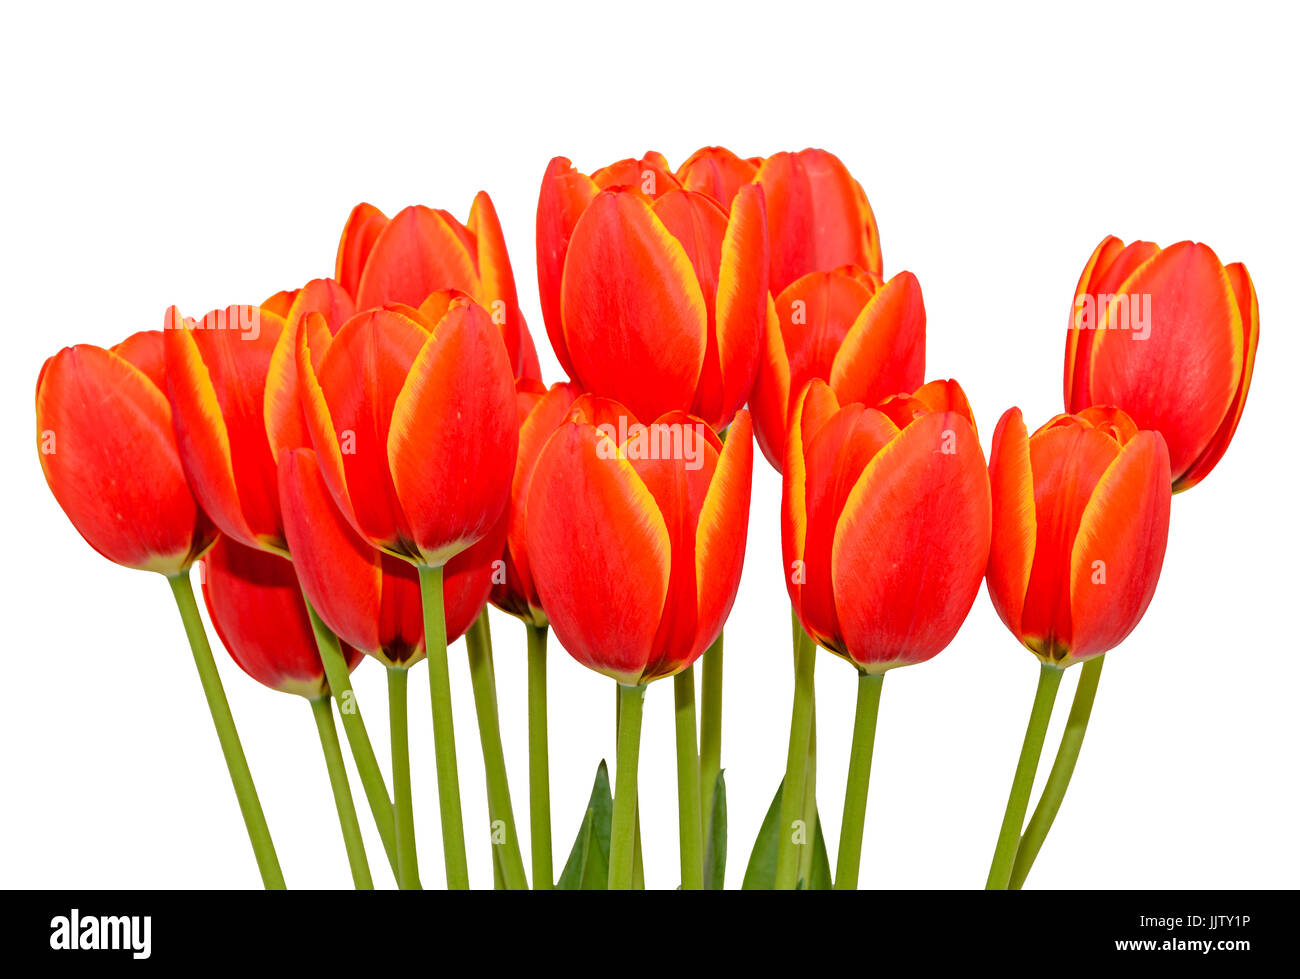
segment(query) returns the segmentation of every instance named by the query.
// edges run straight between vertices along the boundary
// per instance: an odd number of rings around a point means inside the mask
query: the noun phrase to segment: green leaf
[[[598,768],[583,819],[573,846],[556,886],[559,890],[606,889],[607,883],[613,801],[606,763],[602,760]]]
[[[727,849],[727,816],[724,772],[720,770],[716,778],[712,794],[711,817],[708,837],[706,843],[704,887],[707,890],[723,890]]]
[[[778,849],[778,828],[783,790],[782,780],[762,823],[748,862],[742,886],[746,890],[770,890],[774,887]]]
[[[811,871],[811,880],[808,886],[809,890],[831,890],[833,886],[831,867],[822,829],[819,811],[816,816],[817,821],[815,830],[813,859]]]

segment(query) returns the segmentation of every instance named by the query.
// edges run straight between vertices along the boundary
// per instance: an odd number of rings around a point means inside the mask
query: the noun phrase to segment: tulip
[[[516,287],[499,219],[488,193],[480,192],[475,198],[467,224],[463,224],[446,211],[414,204],[400,211],[390,220],[374,206],[362,202],[352,210],[341,234],[334,278],[354,299],[358,311],[397,302],[418,308],[432,292],[454,290],[469,296],[489,311],[505,342],[514,376],[541,379],[536,352],[519,304]]]
[[[202,590],[209,617],[220,639],[242,671],[269,688],[302,696],[310,702],[325,760],[355,888],[372,890],[373,886],[330,706],[329,687],[317,649],[311,622],[291,563],[279,556],[246,547],[229,538],[221,538],[202,560]],[[362,653],[348,646],[344,651],[349,673],[360,661]]]
[[[571,384],[559,383],[547,389],[538,382],[524,379],[517,382],[517,403],[520,426],[519,450],[513,479],[504,557],[504,575],[492,589],[492,603],[523,621],[527,638],[528,662],[529,771],[530,832],[534,888],[551,889],[554,878],[551,839],[547,715],[547,695],[546,650],[549,626],[527,559],[525,504],[537,458],[544,444],[568,413],[577,394]]]
[[[752,465],[749,413],[738,412],[725,445],[702,420],[681,412],[666,413],[648,427],[617,402],[588,395],[574,403],[570,416],[549,439],[536,462],[526,502],[527,553],[542,604],[559,640],[577,661],[617,681],[620,692],[619,745],[609,869],[611,890],[630,886],[641,709],[645,683],[677,674],[678,765],[683,887],[700,887],[702,866],[698,761],[695,757],[693,677],[686,671],[721,631],[735,597],[744,554]]]
[[[217,534],[187,481],[173,426],[172,410],[167,400],[162,333],[139,332],[108,351],[88,344],[66,348],[44,363],[37,385],[36,410],[39,455],[48,485],[76,529],[94,549],[117,564],[166,575],[177,604],[265,887],[284,888],[284,878],[202,623],[189,579],[189,567],[212,543]]]
[[[1161,432],[1167,444],[1175,493],[1190,488],[1206,477],[1225,452],[1240,419],[1250,385],[1259,335],[1258,301],[1248,271],[1240,262],[1225,266],[1207,245],[1185,241],[1162,249],[1149,242],[1136,241],[1128,245],[1108,235],[1090,257],[1078,284],[1067,340],[1064,377],[1066,411],[1077,413],[1092,405],[1118,405],[1140,429]]]
[[[312,312],[321,313],[332,336],[356,311],[355,304],[349,292],[333,278],[313,279],[300,289],[281,291],[264,301],[259,307],[278,316],[291,326],[296,325],[299,319]]]
[[[880,241],[875,218],[864,191],[837,156],[821,149],[806,149],[795,153],[781,152],[762,161],[753,179],[763,190],[767,206],[767,220],[770,242],[770,286],[775,295],[808,272],[825,271],[852,264],[880,276],[882,269]]]
[[[766,457],[779,472],[784,457],[786,432],[792,404],[813,377],[827,382],[840,402],[873,405],[892,395],[916,389],[923,382],[925,357],[925,311],[919,283],[911,272],[901,272],[887,282],[853,265],[835,270],[805,274],[785,288],[774,301],[775,316],[768,320],[764,351],[751,401],[757,439]]]
[[[1007,888],[1017,864],[1022,881],[1059,805],[1078,751],[1104,653],[1120,643],[1138,623],[1153,597],[1167,542],[1172,478],[1170,454],[1160,433],[1141,429],[1123,410],[1100,406],[1053,418],[1030,437],[1017,408],[1003,415],[993,438],[990,468],[993,491],[994,533],[987,574],[990,598],[1006,626],[1041,662],[1039,686],[988,882],[990,888]],[[1071,723],[1073,751],[1058,759],[1033,830],[1018,844],[1048,721],[1063,670],[1076,662],[1087,662]]]
[[[303,590],[326,625],[342,639],[368,652],[386,666],[390,680],[390,704],[398,709],[393,732],[398,748],[394,762],[398,852],[408,863],[399,862],[399,881],[405,886],[418,887],[418,866],[414,846],[404,689],[406,671],[426,656],[419,578],[415,569],[407,562],[377,550],[361,539],[335,506],[322,477],[315,453],[307,449],[283,453],[280,464],[280,487],[288,535]],[[448,642],[455,641],[474,624],[490,592],[495,564],[505,543],[503,522],[492,533],[448,561],[442,583]]]
[[[547,169],[538,206],[538,275],[548,333],[561,365],[581,389],[618,400],[640,417],[654,417],[672,410],[691,411],[717,429],[725,425],[749,397],[758,364],[762,332],[768,314],[767,251],[762,194],[756,187],[744,187],[726,209],[706,194],[685,190],[653,159],[635,166],[617,165],[587,177],[574,171],[566,158],[555,158]]]
[[[708,194],[724,207],[729,207],[740,188],[752,181],[762,163],[762,159],[743,159],[724,147],[703,147],[688,158],[676,171],[675,177],[684,189]]]
[[[860,403],[841,404],[831,387],[819,379],[806,385],[792,412],[783,473],[783,545],[791,601],[804,630],[819,644],[851,662],[859,671],[858,707],[835,887],[856,888],[873,738],[883,675],[890,669],[929,660],[949,644],[972,606],[989,556],[991,489],[968,401],[956,381],[931,382],[910,395],[896,396],[873,408]],[[802,643],[796,665],[796,689],[781,824],[788,826],[798,817],[810,729],[814,647]],[[795,886],[795,846],[784,844],[778,854],[777,888]]]
[[[505,344],[487,312],[466,297],[444,294],[423,312],[395,307],[365,310],[347,322],[314,365],[306,332],[298,330],[297,367],[306,422],[324,483],[347,523],[372,547],[415,564],[419,573],[433,713],[445,860],[449,887],[468,887],[447,663],[442,570],[449,560],[487,536],[500,522],[509,500],[518,439],[515,391]]]

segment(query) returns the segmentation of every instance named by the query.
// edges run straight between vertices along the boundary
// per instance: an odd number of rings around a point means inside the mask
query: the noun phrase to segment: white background
[[[332,271],[338,229],[358,199],[392,212],[418,201],[466,215],[475,190],[489,189],[503,220],[524,304],[549,381],[562,376],[546,341],[534,288],[533,223],[539,181],[549,157],[567,154],[583,171],[655,147],[676,164],[700,145],[721,143],[746,156],[815,145],[836,151],[865,185],[880,223],[886,272],[915,271],[928,305],[928,377],[957,376],[973,400],[985,448],[1000,412],[1017,403],[1033,427],[1061,408],[1061,360],[1071,293],[1085,260],[1102,236],[1209,242],[1224,261],[1245,260],[1261,297],[1262,338],[1254,385],[1235,443],[1205,484],[1176,499],[1165,571],[1146,620],[1109,659],[1077,775],[1029,883],[1046,887],[1273,887],[1299,884],[1297,748],[1295,324],[1296,226],[1294,15],[1280,6],[1089,4],[1084,8],[815,4],[636,4],[403,7],[223,7],[205,15],[174,4],[122,13],[105,5],[9,7],[3,23],[3,274],[4,650],[0,665],[0,885],[215,888],[256,886],[259,881],[179,622],[163,578],[113,567],[84,545],[44,487],[33,442],[33,390],[42,359],[74,341],[108,344],[159,321],[171,302],[191,313],[263,297]],[[1007,634],[982,592],[962,633],[934,662],[891,673],[885,687],[864,843],[863,887],[982,887],[1033,692],[1038,664]],[[777,520],[779,478],[757,457],[748,561],[727,634],[724,750],[732,828],[728,883],[738,887],[752,841],[784,766],[792,680]],[[219,664],[290,886],[348,886],[350,882],[308,704],[255,685],[218,649]],[[552,648],[551,751],[557,874],[576,830],[597,761],[613,754],[613,685]],[[647,693],[641,780],[647,878],[652,887],[677,884],[671,684],[657,683]],[[850,666],[825,654],[818,665],[819,793],[834,855],[856,684]],[[463,645],[451,657],[460,763],[474,885],[491,886],[481,765]],[[527,832],[523,632],[514,620],[494,614],[500,700],[518,824]],[[412,749],[421,869],[425,886],[442,885],[425,673],[412,676]],[[382,764],[387,765],[383,670],[367,661],[355,682]],[[392,884],[366,811],[361,811],[376,881]],[[1064,683],[1047,751],[1053,751],[1078,671]]]

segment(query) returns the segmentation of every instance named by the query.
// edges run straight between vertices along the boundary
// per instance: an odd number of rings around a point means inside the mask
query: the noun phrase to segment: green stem
[[[1017,890],[1021,888],[1035,860],[1060,808],[1077,762],[1090,717],[1105,657],[1099,656],[1084,662],[1060,747],[1051,769],[1040,800],[1031,817],[1018,846],[1011,876],[1010,889]]]
[[[702,839],[700,759],[697,754],[694,670],[692,665],[674,676],[676,747],[679,817],[679,842],[682,890],[703,890],[703,843]]]
[[[420,565],[418,569],[421,589],[433,724],[435,756],[444,855],[448,890],[468,889],[469,885],[455,746],[443,599],[443,568]]]
[[[398,867],[397,871],[398,887],[404,890],[420,889],[414,822],[409,756],[409,743],[407,709],[407,686],[408,672],[406,667],[394,666],[387,669],[388,684],[391,752],[392,756],[394,796],[394,818]]]
[[[857,889],[861,856],[862,839],[875,735],[884,674],[870,674],[860,671],[851,753],[847,779],[836,874],[834,886],[837,890]]]
[[[817,762],[817,722],[815,692],[813,692],[810,708],[808,760],[805,769],[802,813],[808,840],[815,840],[819,817],[816,804]],[[797,878],[807,882],[811,880],[813,862],[815,847],[811,845],[800,847]]]
[[[396,879],[398,870],[393,808],[385,782],[361,713],[338,638],[320,618],[304,594],[303,599],[308,611],[322,664],[331,690],[365,795],[390,866]]]
[[[620,684],[618,688],[620,697],[615,791],[612,814],[608,890],[629,890],[633,880],[633,857],[637,803],[637,776],[644,685],[628,686]]]
[[[265,888],[279,890],[285,889],[285,883],[267,824],[202,623],[187,569],[167,577],[181,617],[211,715]]]
[[[342,755],[328,694],[310,700],[312,710],[327,767],[328,774],[355,888],[359,890],[373,890],[373,883]]]
[[[636,890],[643,890],[645,886],[639,811],[639,802],[634,817],[633,852],[633,865],[632,888]],[[621,685],[616,684],[615,693],[615,712],[616,752],[622,701]]]
[[[534,889],[552,889],[554,881],[551,830],[547,709],[547,669],[546,662],[548,627],[526,624],[528,659],[529,792],[531,856]]]
[[[777,862],[774,890],[794,890],[797,884],[801,850],[793,831],[797,823],[803,822],[803,845],[810,844],[809,828],[804,818],[804,793],[810,741],[816,644],[804,636],[797,644],[796,652],[795,685],[786,769],[779,826]]]
[[[704,837],[708,837],[712,821],[712,803],[715,784],[721,767],[720,763],[722,732],[724,634],[720,634],[702,656],[699,766],[700,770],[699,789],[702,806],[701,830]]]
[[[1039,679],[1022,749],[1016,769],[1002,825],[986,884],[986,890],[1004,890],[1008,887],[1013,863],[1054,701],[1059,687],[1063,671],[1052,664],[1042,663]]]
[[[502,880],[506,889],[523,890],[528,888],[512,807],[500,730],[493,669],[488,611],[485,607],[468,631],[466,638],[471,678],[486,776],[489,816],[492,826],[493,849],[498,852]],[[496,843],[497,823],[503,828],[504,841]]]

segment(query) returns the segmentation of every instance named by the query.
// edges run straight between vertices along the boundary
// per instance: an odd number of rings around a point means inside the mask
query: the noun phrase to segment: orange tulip
[[[335,279],[323,278],[312,280],[300,289],[280,291],[263,302],[260,308],[275,314],[291,326],[296,325],[299,319],[312,312],[321,313],[332,336],[357,311],[351,295]]]
[[[1165,554],[1170,508],[1170,459],[1164,440],[1158,432],[1142,431],[1122,410],[1094,406],[1074,415],[1058,415],[1029,436],[1018,408],[1005,412],[994,434],[990,461],[993,507],[993,541],[987,575],[989,594],[999,615],[1015,636],[1043,662],[1062,667],[1102,654],[1122,641],[1135,627],[1151,601]]]
[[[526,501],[526,551],[541,603],[559,640],[577,661],[630,687],[686,669],[720,633],[735,597],[745,550],[753,453],[748,412],[738,412],[725,446],[703,421],[680,411],[666,414],[647,427],[617,402],[588,395],[575,401],[569,417],[550,438],[537,459]]]
[[[493,586],[491,600],[496,606],[534,626],[547,626],[547,620],[529,565],[526,540],[525,503],[538,457],[544,445],[568,414],[576,396],[573,385],[558,382],[548,390],[538,382],[522,380],[517,383],[517,401],[520,426],[519,449],[511,492],[512,496],[504,553],[504,578]]]
[[[202,560],[202,589],[209,616],[220,640],[243,671],[266,687],[312,699],[326,695],[329,689],[294,566],[283,557],[243,546],[229,538],[222,538]],[[362,652],[345,645],[342,650],[349,673],[362,659]]]
[[[485,310],[468,299],[443,295],[442,314],[435,319],[409,309],[372,309],[353,316],[330,343],[316,366],[312,363],[305,329],[299,331],[297,364],[309,432],[324,479],[337,505],[358,533],[375,548],[419,564],[436,567],[488,535],[508,505],[517,447],[518,427],[514,387],[504,343]]]
[[[790,409],[808,381],[817,378],[828,382],[840,403],[860,402],[871,406],[892,395],[913,390],[923,382],[925,357],[925,311],[919,283],[911,272],[901,272],[887,282],[853,265],[827,272],[812,272],[792,282],[774,300],[775,315],[768,320],[764,353],[751,401],[758,443],[773,466],[781,470]]]
[[[376,550],[360,537],[335,506],[320,471],[316,455],[310,450],[285,451],[280,460],[279,482],[287,536],[303,591],[324,623],[345,642],[373,655],[387,666],[409,667],[424,658],[425,649],[420,588],[416,570],[407,562]],[[503,542],[505,524],[449,561],[442,581],[448,642],[456,640],[470,627],[486,602]]]
[[[44,363],[36,387],[37,439],[41,465],[49,487],[75,528],[97,552],[119,565],[173,575],[188,568],[216,537],[216,529],[197,503],[186,478],[172,428],[172,412],[166,398],[161,333],[153,331],[136,334],[109,350],[86,344],[65,348]]]
[[[1185,241],[1164,248],[1139,240],[1128,245],[1108,235],[1090,257],[1078,284],[1067,341],[1065,365],[1065,402],[1067,411],[1077,413],[1093,405],[1119,405],[1141,429],[1160,431],[1167,444],[1175,493],[1197,484],[1215,467],[1234,435],[1249,389],[1259,335],[1258,301],[1248,271],[1240,262],[1225,266],[1207,245]]]
[[[990,533],[990,495],[988,475],[968,402],[956,381],[931,382],[913,394],[894,397],[873,408],[856,402],[841,406],[832,388],[821,380],[812,380],[794,406],[786,449],[783,501],[783,546],[791,601],[806,632],[820,644],[872,674],[932,658],[952,640],[973,604],[988,560]]]
[[[654,417],[671,410],[689,410],[716,428],[728,423],[748,397],[754,381],[768,301],[767,250],[762,194],[756,187],[744,187],[726,209],[708,195],[682,189],[657,153],[638,161],[624,161],[588,176],[576,172],[566,158],[553,159],[543,180],[537,218],[539,283],[548,333],[563,368],[583,390],[616,399],[641,417]]]
[[[358,311],[396,302],[418,308],[432,292],[458,291],[471,297],[488,311],[505,341],[513,376],[541,379],[536,352],[519,305],[516,287],[499,219],[488,193],[482,191],[476,196],[466,225],[446,211],[414,204],[400,211],[390,220],[374,206],[362,202],[352,210],[341,234],[334,278],[353,298]]]
[[[762,162],[761,158],[745,160],[725,148],[715,146],[702,148],[690,156],[677,170],[675,176],[683,188],[707,194],[725,207],[729,207],[739,189],[753,180]]]

